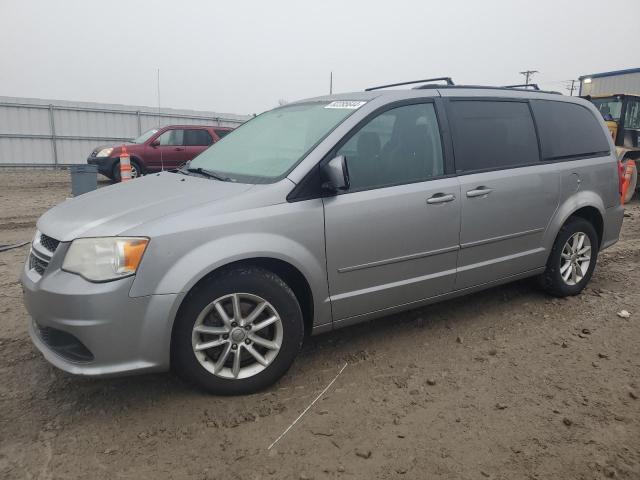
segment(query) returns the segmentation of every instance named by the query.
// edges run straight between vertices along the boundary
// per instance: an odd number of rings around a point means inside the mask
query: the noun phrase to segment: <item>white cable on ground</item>
[[[29,244],[30,243],[29,241],[18,244],[12,245],[0,245],[0,252],[8,251],[9,250],[18,248]]]
[[[305,409],[292,423],[267,449],[268,451],[285,436],[316,402],[320,399],[335,382],[340,375],[345,369],[349,363],[346,362],[339,372],[327,386],[320,393]]]

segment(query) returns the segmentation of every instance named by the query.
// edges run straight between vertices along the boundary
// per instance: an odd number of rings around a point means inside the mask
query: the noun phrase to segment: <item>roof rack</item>
[[[517,89],[519,88],[526,89],[530,88],[537,91],[540,91],[539,85],[531,83],[529,84],[524,84],[506,85],[501,88]]]
[[[446,82],[446,85],[451,86],[455,85],[451,77],[439,77],[435,78],[427,79],[413,81],[403,82],[372,87],[366,88],[365,91],[370,91],[392,87],[424,83],[429,83],[433,82],[442,81]]]

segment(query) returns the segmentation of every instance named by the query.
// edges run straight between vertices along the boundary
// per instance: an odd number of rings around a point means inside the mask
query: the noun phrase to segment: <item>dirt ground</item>
[[[640,204],[629,205],[620,242],[602,254],[590,286],[579,296],[564,300],[549,298],[525,281],[308,339],[292,370],[277,384],[265,392],[245,397],[223,398],[202,394],[169,374],[110,379],[89,379],[70,376],[49,365],[30,343],[18,277],[29,246],[0,253],[0,479],[37,479],[266,479],[270,478],[317,479],[592,479],[607,478],[640,479],[640,234]],[[38,216],[70,194],[69,172],[0,170],[0,245],[31,240]],[[337,375],[346,361],[347,367],[332,386],[271,451],[266,449]],[[627,320],[616,315],[624,309],[632,313]]]

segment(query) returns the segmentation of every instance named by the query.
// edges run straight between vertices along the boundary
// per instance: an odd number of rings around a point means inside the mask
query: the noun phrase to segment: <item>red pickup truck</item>
[[[130,156],[133,178],[147,173],[176,168],[190,160],[233,130],[233,128],[189,125],[172,125],[150,129],[131,141],[124,143]],[[120,181],[119,156],[121,152],[121,144],[103,145],[96,147],[87,159],[87,163],[97,165],[99,173],[115,181]]]

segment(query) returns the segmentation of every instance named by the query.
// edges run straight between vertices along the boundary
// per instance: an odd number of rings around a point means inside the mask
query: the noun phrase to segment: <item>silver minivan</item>
[[[70,373],[97,376],[173,369],[184,378],[216,394],[243,394],[269,386],[285,373],[300,350],[305,335],[319,333],[535,275],[543,289],[555,296],[577,295],[592,277],[599,251],[617,242],[623,218],[614,145],[599,114],[589,102],[556,94],[516,89],[419,84],[416,88],[382,89],[310,99],[284,105],[252,119],[177,171],[160,173],[101,189],[64,202],[41,216],[22,278],[32,340],[49,362]]]

